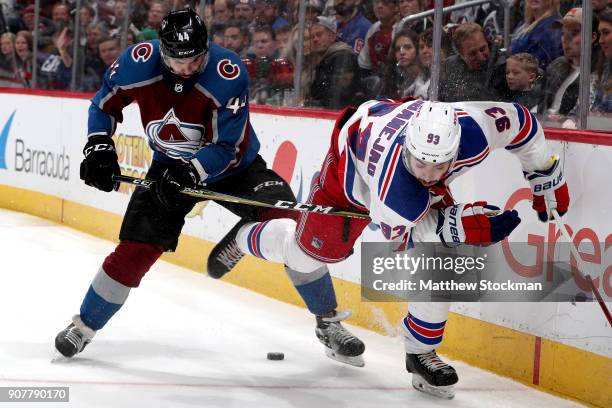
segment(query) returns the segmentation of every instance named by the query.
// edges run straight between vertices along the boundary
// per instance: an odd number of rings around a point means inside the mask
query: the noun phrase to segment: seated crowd
[[[430,81],[432,63],[433,17],[405,19],[433,7],[433,0],[305,0],[305,28],[301,48],[299,40],[299,0],[214,0],[203,5],[185,0],[133,0],[131,11],[126,0],[84,0],[77,11],[74,1],[41,0],[38,28],[34,27],[35,8],[32,0],[9,0],[0,19],[0,86],[31,87],[35,70],[37,88],[91,92],[98,90],[103,73],[121,52],[122,46],[156,38],[162,17],[170,10],[189,6],[202,13],[212,41],[236,52],[243,59],[251,80],[251,103],[338,109],[376,97],[400,98],[410,96],[427,99],[431,96]],[[553,121],[575,120],[578,110],[582,17],[581,0],[515,0],[511,8],[510,47],[504,49],[503,32],[504,10],[495,2],[445,13],[439,62],[440,76],[438,99],[442,101],[482,100],[516,101]],[[610,62],[612,57],[612,9],[609,0],[592,0],[593,10],[589,112],[594,115],[612,115]],[[298,54],[302,59],[298,93],[294,88]],[[444,6],[461,3],[467,0],[444,0]],[[35,31],[37,47],[36,62],[33,53]]]

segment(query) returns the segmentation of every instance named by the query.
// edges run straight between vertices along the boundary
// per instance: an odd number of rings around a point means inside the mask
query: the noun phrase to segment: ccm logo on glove
[[[97,145],[90,146],[85,149],[84,148],[84,153],[85,157],[87,157],[93,152],[106,151],[110,151],[114,152],[115,151],[115,147],[113,145],[109,144],[95,144]]]

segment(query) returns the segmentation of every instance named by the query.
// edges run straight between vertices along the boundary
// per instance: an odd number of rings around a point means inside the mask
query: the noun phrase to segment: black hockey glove
[[[118,182],[113,181],[113,176],[121,174],[114,143],[111,137],[107,135],[98,135],[90,137],[83,150],[85,157],[80,166],[80,178],[86,182],[84,183],[106,192],[117,190],[119,186]]]
[[[199,182],[199,176],[196,170],[189,164],[183,164],[166,169],[163,173],[162,176],[155,184],[153,191],[155,198],[160,204],[168,209],[173,210],[178,209],[182,203],[182,195],[180,192],[184,187],[192,188],[196,188]]]

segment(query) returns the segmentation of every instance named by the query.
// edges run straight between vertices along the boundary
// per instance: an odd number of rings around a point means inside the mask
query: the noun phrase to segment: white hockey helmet
[[[450,103],[425,101],[419,109],[402,130],[404,134],[403,149],[403,162],[410,171],[410,155],[419,160],[431,164],[440,164],[452,161],[456,160],[459,148],[461,133],[461,128],[455,110]]]

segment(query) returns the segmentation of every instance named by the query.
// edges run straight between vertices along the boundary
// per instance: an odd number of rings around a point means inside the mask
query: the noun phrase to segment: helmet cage
[[[184,59],[189,59],[198,57],[204,54],[204,57],[199,67],[190,77],[196,76],[197,75],[204,71],[209,59],[209,55],[206,51],[199,54],[192,56],[184,58],[177,58],[168,56],[164,51],[163,47],[160,43],[160,51],[162,62],[165,68],[170,72],[175,75],[180,75],[176,72],[175,72],[171,65],[170,60],[175,59],[175,60]]]

